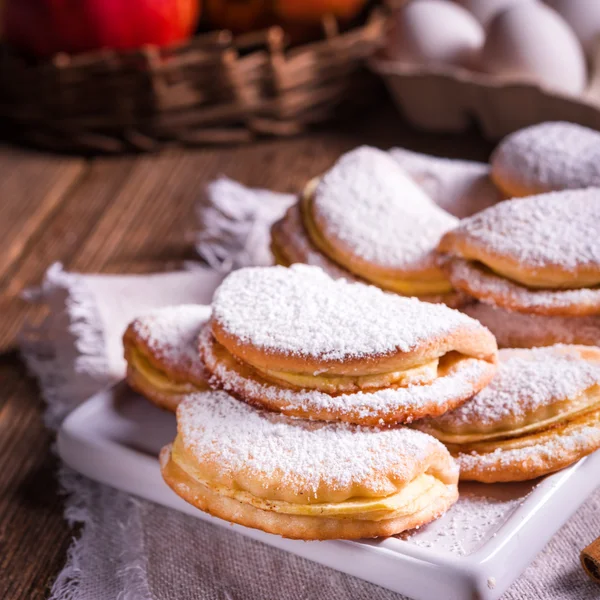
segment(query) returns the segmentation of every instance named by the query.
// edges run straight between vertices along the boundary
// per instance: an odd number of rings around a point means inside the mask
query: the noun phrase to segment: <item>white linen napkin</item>
[[[235,600],[281,599],[292,600],[400,600],[397,594],[246,538],[235,533],[103,486],[63,468],[60,477],[68,495],[65,516],[70,523],[82,523],[81,532],[69,551],[67,563],[52,588],[50,600],[197,600],[208,598]],[[71,409],[100,389],[123,376],[124,368],[120,338],[128,322],[137,314],[156,307],[189,302],[206,303],[223,275],[215,269],[141,276],[78,275],[64,272],[58,264],[49,269],[39,293],[30,295],[30,300],[48,303],[51,313],[42,328],[25,330],[22,337],[22,351],[31,369],[38,377],[48,404],[48,423],[55,428]],[[198,248],[204,259],[223,270],[243,264],[269,263],[266,233],[271,222],[284,212],[292,198],[246,188],[224,179],[210,187],[202,217],[205,227],[198,239]],[[502,600],[561,599],[593,600],[600,591],[583,573],[578,562],[578,551],[600,533],[600,493],[595,493],[546,548]],[[229,241],[220,235],[224,227],[231,233]],[[242,217],[235,209],[237,204],[245,207]],[[267,210],[261,201],[272,205]]]

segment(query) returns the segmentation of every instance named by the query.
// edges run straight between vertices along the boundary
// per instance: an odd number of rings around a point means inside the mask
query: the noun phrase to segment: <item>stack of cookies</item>
[[[496,344],[492,334],[477,321],[448,307],[390,294],[362,283],[334,280],[317,267],[298,265],[291,267],[246,268],[231,274],[217,291],[209,318],[204,307],[187,306],[158,310],[134,320],[124,335],[130,385],[159,405],[177,412],[178,436],[160,455],[164,479],[179,495],[202,510],[233,522],[296,539],[362,538],[393,535],[429,522],[444,513],[457,500],[459,477],[490,482],[533,478],[567,466],[600,446],[600,350],[571,346],[501,352],[498,374]]]
[[[223,519],[293,538],[310,539],[378,537],[395,534],[421,525],[443,514],[457,499],[458,468],[447,449],[432,436],[405,426],[418,418],[437,416],[461,405],[488,384],[496,372],[497,347],[493,336],[475,320],[447,307],[389,294],[366,284],[333,279],[317,267],[298,265],[288,269],[280,267],[242,269],[230,275],[216,292],[210,318],[194,307],[168,308],[137,318],[124,336],[130,385],[162,407],[177,407],[178,437],[160,456],[164,478],[177,493],[196,506]],[[201,373],[214,391],[199,392]]]
[[[461,308],[488,327],[497,338],[500,347],[530,347],[566,343],[600,346],[600,307],[594,298],[600,284],[599,204],[600,200],[600,134],[572,123],[545,123],[516,132],[501,142],[493,154],[488,168],[481,164],[475,174],[473,165],[396,150],[389,153],[363,146],[341,157],[329,171],[308,183],[298,201],[272,229],[271,247],[277,264],[307,263],[320,266],[333,277],[366,282],[391,292]],[[465,215],[461,194],[467,199],[470,213],[476,206],[473,189],[477,191],[481,211],[460,221],[440,207],[449,205],[463,207],[455,214]],[[512,200],[497,203],[503,196]]]
[[[502,347],[545,346],[560,342],[600,346],[600,187],[600,133],[569,123],[545,123],[514,133],[501,142],[491,158],[491,176],[498,187],[509,197],[519,198],[501,203],[461,222],[460,226],[441,241],[440,250],[449,257],[445,270],[454,286],[480,301],[466,309],[468,313],[481,321],[492,330]]]
[[[178,435],[160,455],[163,478],[175,492],[199,509],[232,522],[297,539],[363,538],[394,535],[438,518],[457,500],[459,479],[491,483],[533,479],[559,470],[600,448],[600,352],[588,331],[600,312],[600,189],[549,191],[499,203],[461,222],[437,206],[388,154],[365,146],[342,157],[330,171],[307,185],[297,204],[273,227],[272,248],[280,266],[242,269],[228,276],[215,294],[212,307],[184,306],[161,309],[135,319],[123,337],[130,385],[154,403],[177,413]],[[498,351],[495,337],[482,323],[491,312],[497,322],[545,319],[561,324],[554,327],[494,328],[503,346],[522,346]]]

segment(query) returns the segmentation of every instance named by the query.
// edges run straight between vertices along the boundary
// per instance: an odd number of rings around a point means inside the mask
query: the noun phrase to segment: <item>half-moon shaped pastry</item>
[[[458,220],[438,207],[386,152],[371,147],[361,147],[342,156],[334,166],[318,180],[310,182],[304,190],[301,206],[304,224],[309,237],[319,250],[341,266],[365,280],[387,290],[410,296],[422,296],[452,293],[452,287],[436,263],[435,249],[442,235],[457,225]]]
[[[498,343],[499,347],[508,348],[529,348],[554,345],[560,343],[593,346],[600,346],[600,316],[575,317],[547,316],[514,312],[483,303],[476,302],[465,307],[461,310],[470,316],[476,319],[492,332]]]
[[[296,210],[289,211],[285,218],[273,228],[272,243],[273,252],[279,263],[305,262],[319,265],[335,277],[344,276],[348,279],[356,278],[402,295],[419,297],[427,300],[456,302],[456,296],[447,278],[437,265],[435,250],[441,236],[458,223],[457,219],[437,206],[386,152],[368,147],[361,147],[342,156],[329,172],[307,184]]]
[[[577,189],[595,186],[600,186],[600,132],[569,122],[545,122],[518,131],[508,136],[498,145],[491,158],[491,176],[496,185],[509,197],[519,197],[569,189]]]
[[[254,409],[223,392],[212,391],[192,395],[181,403],[177,411],[178,434],[173,444],[162,449],[160,458],[163,477],[170,487],[189,503],[210,514],[232,522],[290,538],[307,540],[344,538],[349,539],[390,536],[426,523],[442,515],[457,499],[458,469],[446,449],[434,438],[408,428],[368,429],[341,423],[322,423],[305,421]]]
[[[332,279],[317,267],[294,265],[288,269],[280,267],[242,269],[228,276],[214,295],[211,319],[199,336],[199,350],[213,384],[252,404],[293,416],[323,420],[338,420],[367,425],[404,423],[423,416],[441,414],[471,397],[489,382],[496,370],[496,342],[491,333],[476,321],[450,308],[386,293],[373,286]]]
[[[455,287],[486,303],[521,312],[548,315],[577,316],[600,314],[600,187],[545,194],[502,202],[462,222],[456,229],[446,234],[440,242],[439,251],[447,255],[444,268]]]
[[[199,332],[210,316],[210,307],[198,305],[182,305],[157,309],[135,319],[128,327],[123,338],[127,371],[126,379],[130,387],[160,407],[173,412],[183,397],[188,394],[208,389],[207,374],[198,353],[197,344]]]
[[[472,399],[453,411],[434,419],[427,419],[415,424],[418,429],[432,435],[444,443],[459,463],[462,479],[480,481],[489,483],[528,480],[559,470],[600,448],[600,349],[591,347],[558,345],[544,348],[500,350],[499,372],[491,384]]]

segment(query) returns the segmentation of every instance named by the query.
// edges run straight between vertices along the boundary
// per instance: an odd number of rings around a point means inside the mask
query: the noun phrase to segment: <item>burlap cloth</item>
[[[378,587],[193,518],[125,494],[86,479],[65,468],[60,475],[67,496],[65,518],[83,525],[69,552],[65,568],[59,575],[51,592],[51,600],[260,600],[269,599],[304,600],[397,600],[402,597]],[[57,264],[48,271],[42,288],[29,298],[48,303],[52,312],[42,328],[23,332],[22,351],[30,367],[39,378],[48,406],[48,425],[55,428],[70,409],[123,374],[120,338],[126,324],[136,313],[157,306],[189,302],[208,302],[207,293],[195,271],[151,276],[102,276],[67,274]],[[242,264],[267,263],[269,257],[265,241],[268,224],[291,202],[293,198],[245,188],[227,179],[212,184],[200,215],[203,226],[198,239],[198,252],[216,269],[229,269]],[[503,598],[512,600],[568,598],[586,600],[600,597],[600,587],[588,580],[579,565],[578,551],[600,533],[600,492],[596,492],[563,528]],[[217,283],[221,275],[213,270],[209,275]]]

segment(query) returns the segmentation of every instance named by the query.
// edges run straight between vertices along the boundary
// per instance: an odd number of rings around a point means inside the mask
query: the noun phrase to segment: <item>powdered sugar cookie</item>
[[[483,303],[476,302],[460,310],[479,321],[494,334],[500,347],[507,348],[528,348],[554,345],[559,343],[595,346],[600,346],[600,316],[576,317],[547,316],[514,312]]]
[[[174,412],[178,404],[185,395],[207,389],[207,374],[198,354],[197,344],[198,334],[210,315],[210,307],[198,305],[181,305],[154,310],[134,320],[128,327],[123,338],[127,368],[127,382],[134,389],[159,406]]]
[[[491,158],[491,176],[496,185],[509,197],[528,196],[553,191],[600,186],[600,133],[588,128],[570,122],[547,122],[523,129],[508,136],[498,145]]]
[[[215,293],[212,318],[199,337],[200,354],[211,376],[211,383],[250,403],[295,416],[325,420],[340,420],[361,424],[402,423],[427,415],[440,414],[466,400],[487,384],[495,372],[496,342],[492,335],[476,321],[443,305],[435,305],[386,293],[372,286],[331,279],[320,268],[295,265],[288,269],[280,267],[244,269],[230,275]]]
[[[502,202],[462,222],[459,227],[445,235],[438,248],[449,257],[444,267],[454,286],[482,301],[511,310],[546,315],[581,316],[600,313],[600,187],[551,193]]]
[[[445,448],[434,438],[407,428],[367,429],[346,424],[308,422],[254,409],[222,392],[213,391],[192,395],[181,403],[177,411],[178,433],[176,441],[161,452],[161,466],[163,477],[176,493],[201,510],[235,523],[294,539],[350,539],[393,535],[429,522],[444,513],[457,499],[458,469]]]
[[[304,228],[313,245],[332,261],[356,276],[386,290],[409,296],[432,296],[452,293],[452,287],[436,263],[435,249],[442,235],[457,225],[458,220],[438,207],[410,178],[387,153],[370,147],[361,147],[341,157],[333,167],[319,179],[310,182],[304,191],[301,204]]]
[[[428,419],[416,424],[419,429],[432,435],[445,443],[460,465],[462,479],[487,482],[528,480],[559,470],[600,448],[600,348],[558,345],[544,348],[501,350],[498,374],[489,386],[459,408],[435,419]]]

